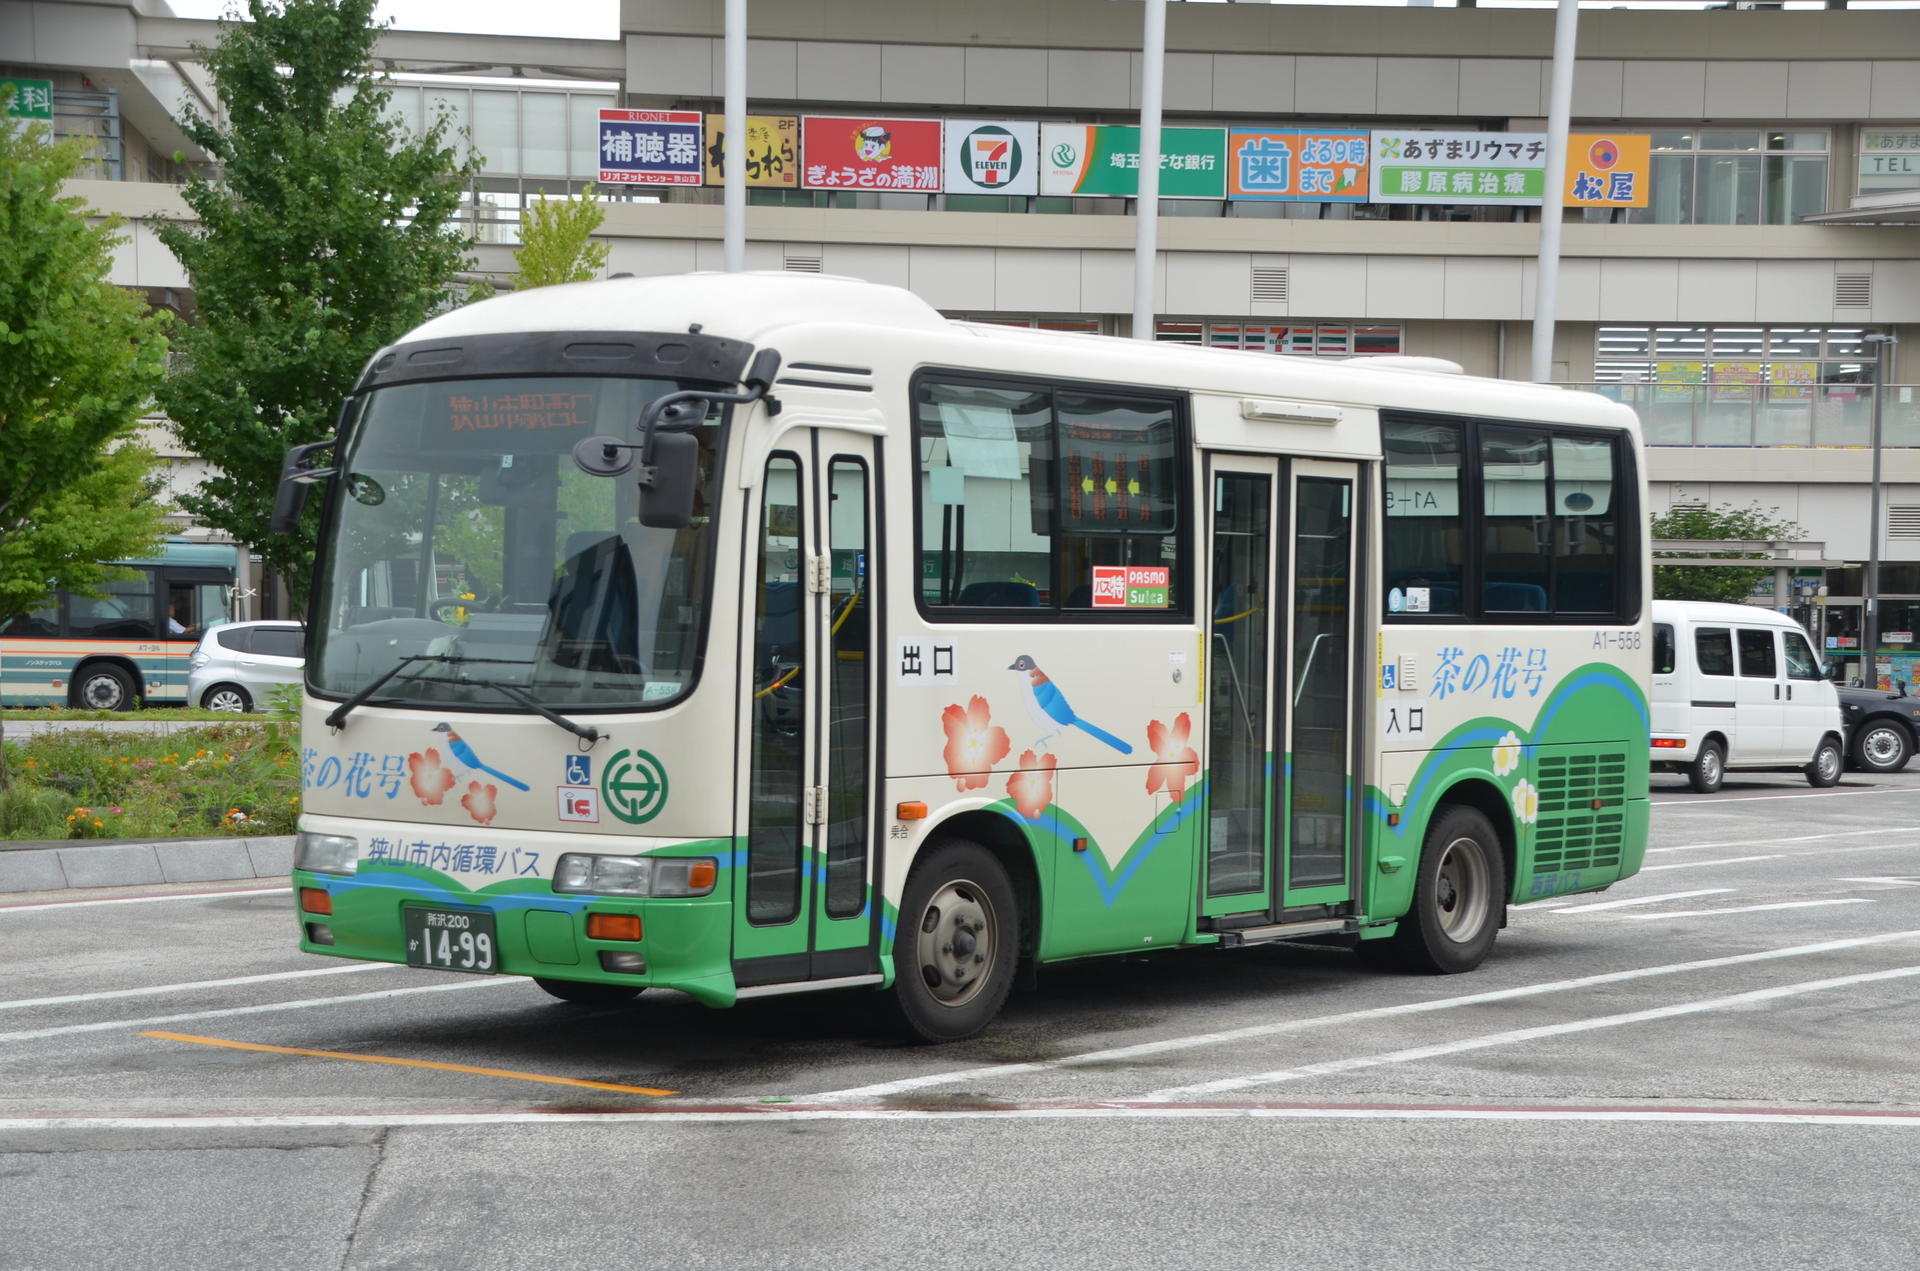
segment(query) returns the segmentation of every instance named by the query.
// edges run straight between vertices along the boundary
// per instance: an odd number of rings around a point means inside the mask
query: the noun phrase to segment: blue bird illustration
[[[443,721],[435,726],[433,731],[446,734],[449,753],[455,760],[466,767],[488,774],[521,791],[530,790],[528,785],[480,761],[474,749],[447,723]]]
[[[1029,710],[1035,720],[1046,732],[1045,742],[1065,727],[1075,727],[1124,754],[1131,754],[1132,746],[1118,737],[1077,716],[1064,694],[1037,665],[1029,655],[1021,654],[1008,669],[1025,673],[1022,683]]]

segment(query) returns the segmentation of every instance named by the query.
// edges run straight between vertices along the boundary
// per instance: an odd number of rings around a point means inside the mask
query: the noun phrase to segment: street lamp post
[[[1868,558],[1863,583],[1862,657],[1862,683],[1871,687],[1878,685],[1877,662],[1879,623],[1880,512],[1882,489],[1882,423],[1888,347],[1898,341],[1891,334],[1868,333],[1862,339],[1875,346],[1873,394],[1870,404],[1870,446],[1871,454],[1869,540]]]

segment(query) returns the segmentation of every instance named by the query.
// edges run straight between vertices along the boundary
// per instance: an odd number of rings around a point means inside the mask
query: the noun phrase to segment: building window
[[[1803,215],[1827,210],[1830,134],[1824,130],[1699,129],[1650,131],[1649,205],[1644,208],[1619,209],[1628,223],[1681,224],[1791,224]],[[1586,219],[1604,221],[1615,215],[1614,209],[1587,209]]]
[[[1156,340],[1300,356],[1355,356],[1402,353],[1402,328],[1394,324],[1357,324],[1335,322],[1291,321],[1287,322],[1176,320],[1156,324]]]

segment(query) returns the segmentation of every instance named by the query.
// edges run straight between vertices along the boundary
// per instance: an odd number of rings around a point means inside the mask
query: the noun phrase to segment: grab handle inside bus
[[[291,534],[297,527],[300,515],[305,503],[309,486],[334,475],[334,469],[314,466],[311,461],[315,455],[336,445],[337,437],[290,448],[284,457],[270,522],[271,531],[276,534]]]

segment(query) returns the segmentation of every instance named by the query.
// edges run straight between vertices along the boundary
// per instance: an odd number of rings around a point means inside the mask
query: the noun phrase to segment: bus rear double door
[[[1209,785],[1200,903],[1202,927],[1228,932],[1349,915],[1355,895],[1356,719],[1359,696],[1355,675],[1357,524],[1360,472],[1356,464],[1287,458],[1212,455],[1208,462],[1209,554],[1206,621]]]

